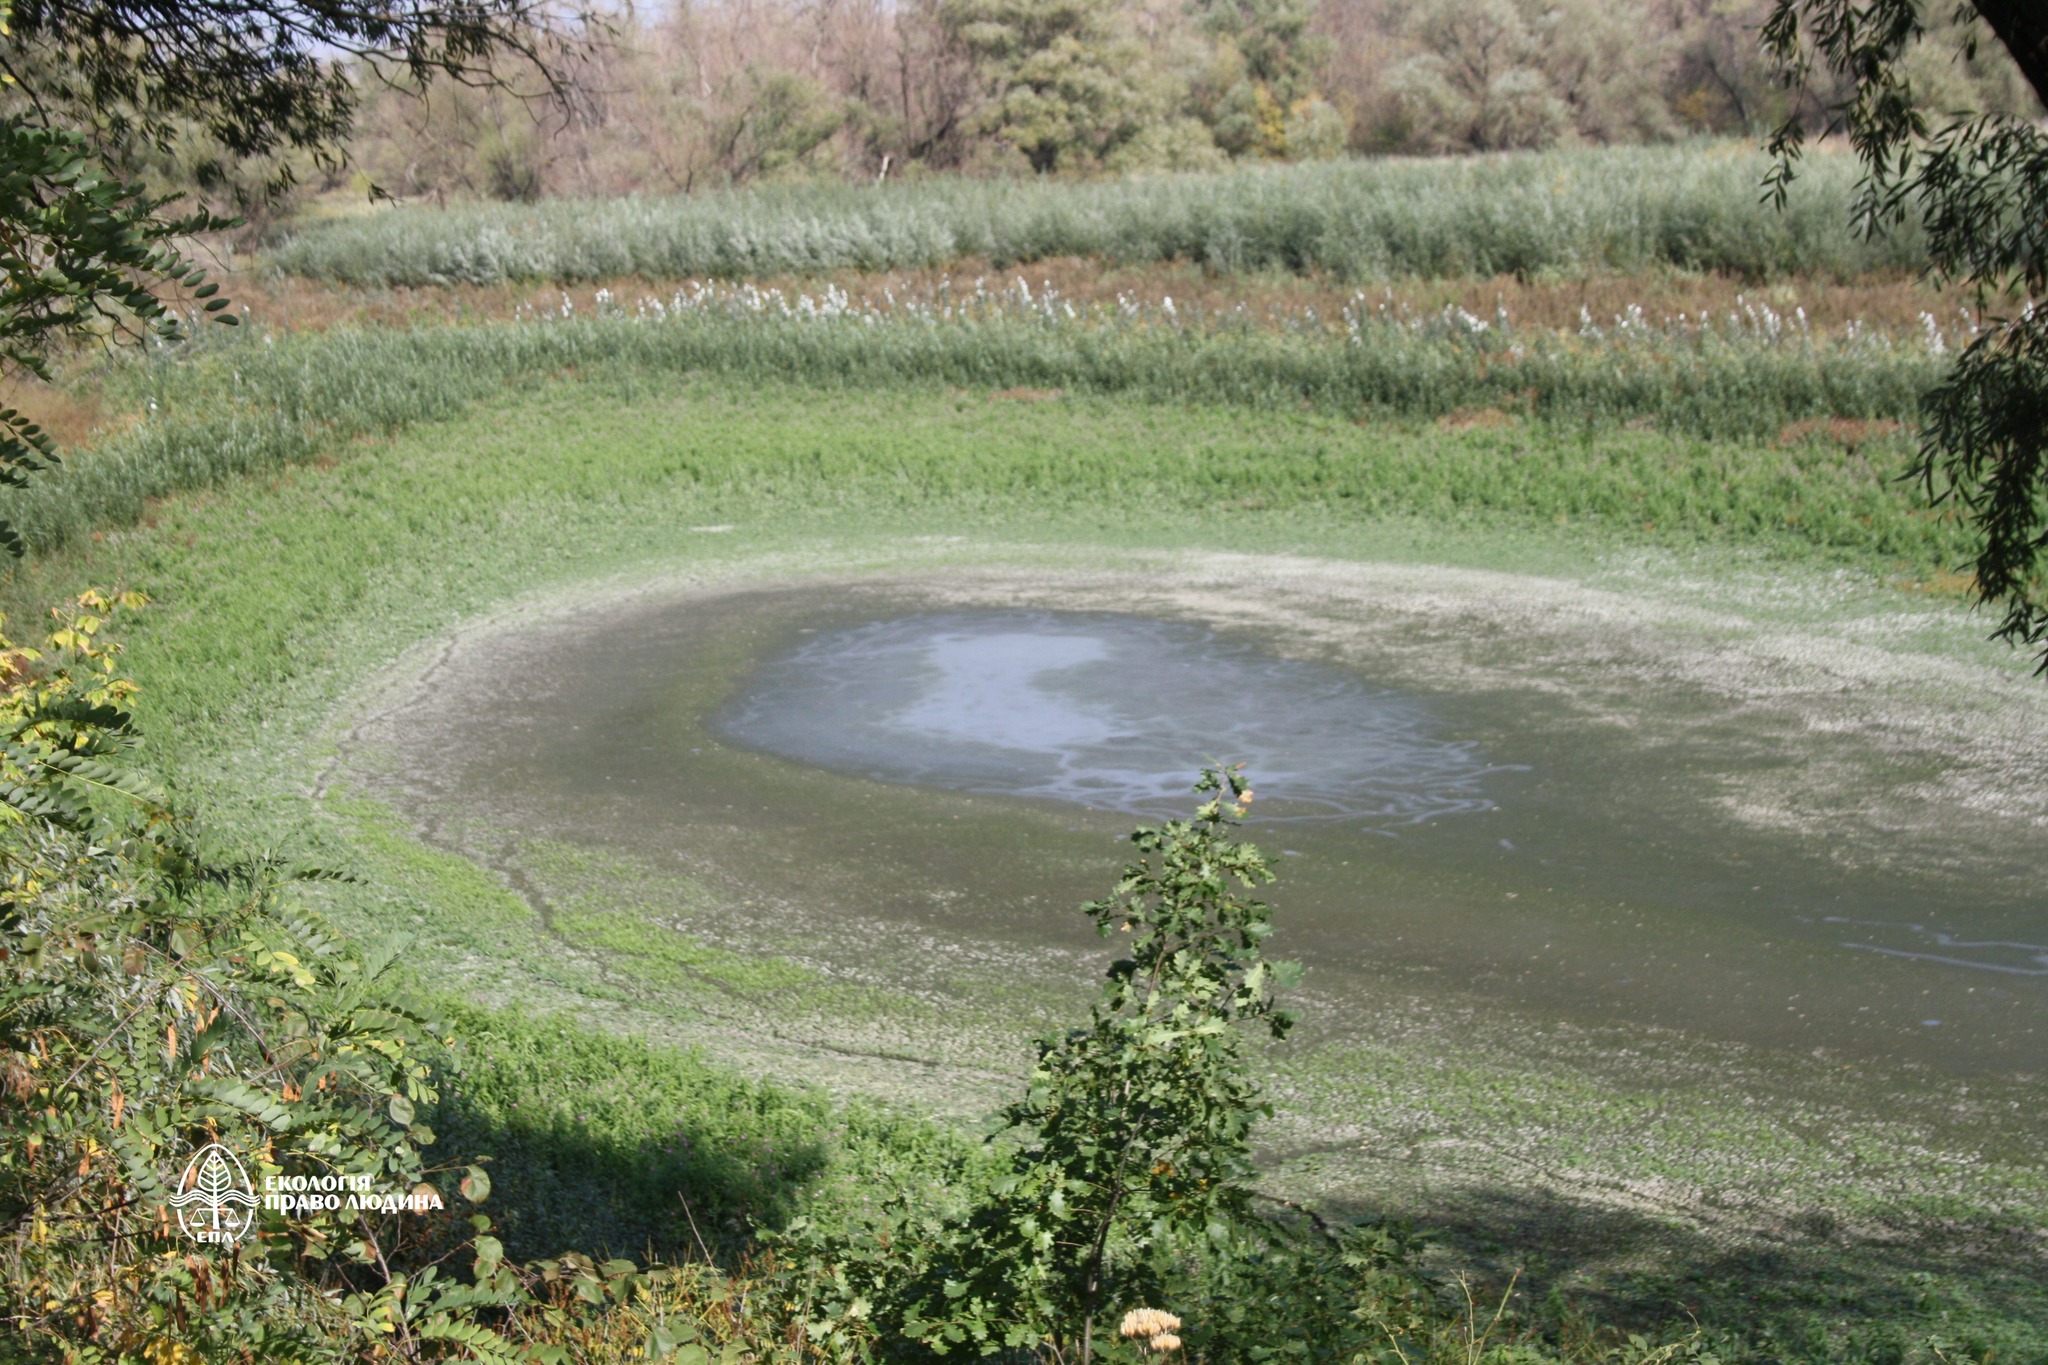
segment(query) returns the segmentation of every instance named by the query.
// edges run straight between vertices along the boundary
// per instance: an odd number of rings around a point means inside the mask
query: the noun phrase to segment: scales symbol
[[[167,1201],[177,1212],[179,1226],[188,1236],[203,1242],[230,1243],[239,1239],[253,1222],[257,1201],[250,1181],[237,1156],[219,1143],[209,1143],[193,1155],[178,1184],[178,1192]]]

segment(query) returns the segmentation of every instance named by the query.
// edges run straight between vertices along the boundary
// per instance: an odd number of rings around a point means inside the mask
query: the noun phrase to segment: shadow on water
[[[486,1207],[514,1260],[557,1256],[566,1251],[649,1260],[725,1259],[746,1248],[754,1231],[786,1220],[800,1191],[827,1167],[825,1137],[835,1121],[830,1106],[815,1096],[745,1080],[705,1064],[694,1055],[595,1032],[570,1022],[458,1006],[447,1009],[462,1044],[459,1071],[443,1080],[441,1100],[428,1119],[437,1139],[431,1153],[440,1161],[460,1163],[485,1155],[492,1188]]]

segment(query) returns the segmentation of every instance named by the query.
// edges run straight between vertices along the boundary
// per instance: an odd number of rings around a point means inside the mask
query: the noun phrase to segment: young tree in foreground
[[[1971,288],[1990,311],[1986,326],[1929,396],[1921,451],[1913,472],[1936,503],[1952,502],[1968,510],[1982,536],[1975,566],[1976,592],[2005,610],[1998,637],[2034,648],[2048,673],[2048,368],[2048,185],[2048,131],[2026,118],[1997,114],[1960,115],[1932,131],[1917,104],[1903,60],[1926,29],[1922,0],[1775,0],[1762,42],[1790,84],[1804,84],[1820,68],[1847,82],[1847,94],[1834,110],[1867,172],[1859,215],[1866,230],[1881,230],[1916,209],[1924,220],[1934,277]],[[1978,0],[1954,5],[1966,54],[1984,26],[2005,46],[2037,96],[2048,103],[2048,7],[2035,0]],[[1802,127],[1789,121],[1770,140],[1778,162],[1770,185],[1781,201],[1802,147]]]
[[[1269,907],[1241,894],[1274,876],[1258,848],[1229,836],[1253,795],[1238,770],[1204,771],[1195,791],[1207,796],[1192,819],[1139,830],[1131,837],[1143,857],[1125,868],[1110,897],[1083,907],[1103,937],[1126,939],[1129,955],[1114,962],[1086,1027],[1040,1039],[1026,1095],[1003,1112],[1006,1124],[1025,1138],[1013,1175],[975,1225],[980,1264],[1009,1275],[1022,1265],[1034,1268],[1031,1296],[1060,1357],[1089,1365],[1102,1315],[1156,1301],[1159,1263],[1194,1239],[1221,1242],[1249,1215],[1250,1131],[1255,1118],[1271,1114],[1243,1058],[1241,1025],[1263,1025],[1276,1040],[1289,1032],[1293,1018],[1276,1004],[1275,993],[1298,980],[1298,965],[1266,961],[1261,950],[1272,929]]]
[[[941,1215],[903,1206],[877,1227],[826,1232],[796,1223],[782,1242],[802,1283],[802,1331],[821,1351],[846,1357],[875,1352],[918,1358],[1030,1353],[1068,1365],[1086,1365],[1115,1339],[1112,1325],[1132,1310],[1156,1307],[1188,1283],[1188,1265],[1206,1258],[1227,1265],[1249,1244],[1265,1249],[1283,1234],[1251,1214],[1251,1129],[1269,1112],[1243,1052],[1247,1027],[1284,1037],[1293,1023],[1275,996],[1299,978],[1298,965],[1266,960],[1262,947],[1272,931],[1269,907],[1245,894],[1274,875],[1256,846],[1231,837],[1253,794],[1237,769],[1205,770],[1195,790],[1205,797],[1193,817],[1135,831],[1139,860],[1126,866],[1109,897],[1083,907],[1101,934],[1124,945],[1084,1025],[1040,1038],[1025,1094],[1003,1111],[1004,1128],[1019,1139],[993,1173],[972,1178],[986,1190],[971,1207]],[[1345,1244],[1377,1271],[1392,1260]]]

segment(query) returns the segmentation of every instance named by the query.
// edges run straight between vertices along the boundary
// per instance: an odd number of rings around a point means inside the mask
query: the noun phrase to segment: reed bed
[[[210,328],[207,343],[166,350],[104,377],[111,398],[141,418],[7,499],[6,512],[37,551],[142,516],[150,499],[312,459],[342,442],[444,418],[560,375],[657,387],[697,374],[748,383],[867,393],[909,387],[1028,397],[1101,396],[1165,404],[1489,428],[1513,423],[1542,430],[1533,461],[1517,457],[1487,478],[1516,484],[1483,501],[1542,500],[1531,482],[1578,486],[1626,514],[1591,437],[1621,429],[1677,447],[1720,445],[1711,459],[1671,453],[1668,482],[1687,523],[1772,516],[1737,509],[1763,467],[1808,509],[1831,487],[1857,515],[1805,516],[1803,536],[1843,548],[1925,559],[1928,522],[1906,514],[1904,494],[1881,490],[1922,393],[1964,335],[1927,321],[1924,335],[1902,338],[1852,327],[1827,332],[1754,303],[1719,316],[1649,320],[1637,310],[1583,322],[1577,331],[1521,331],[1504,312],[1487,319],[1457,308],[1416,314],[1359,292],[1331,318],[1309,309],[1283,321],[1185,309],[1168,297],[1079,306],[1021,281],[1003,289],[862,302],[834,289],[815,295],[703,282],[664,297],[625,298],[600,290],[594,308],[526,309],[514,323],[275,335]],[[1770,452],[1738,475],[1719,468],[1745,445]],[[1146,452],[1121,451],[1118,467],[1137,470]],[[1825,446],[1809,470],[1790,451]]]
[[[1813,155],[1782,211],[1761,202],[1766,159],[1747,145],[1694,143],[1447,159],[1351,161],[1097,182],[940,179],[880,186],[807,183],[678,197],[481,205],[442,210],[416,205],[311,227],[277,246],[268,260],[285,273],[358,285],[403,286],[545,281],[579,283],[626,277],[735,279],[937,267],[965,259],[986,259],[996,268],[1072,255],[1119,263],[1187,261],[1216,272],[1311,272],[1347,281],[1654,271],[1716,272],[1753,280],[1806,276],[1839,279],[1916,272],[1925,262],[1917,226],[1869,239],[1850,229],[1857,169],[1847,155]]]

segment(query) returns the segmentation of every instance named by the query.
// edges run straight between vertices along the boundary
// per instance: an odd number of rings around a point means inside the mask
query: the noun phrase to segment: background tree
[[[1677,0],[1667,18],[1674,64],[1666,85],[1675,118],[1692,130],[1760,134],[1785,119],[1795,98],[1773,79],[1768,64],[1759,59],[1758,32],[1763,15],[1754,0]]]
[[[1329,40],[1311,31],[1315,8],[1305,0],[1205,0],[1197,8],[1203,31],[1216,42],[1215,69],[1225,77],[1210,82],[1221,87],[1210,115],[1216,143],[1234,156],[1253,152],[1281,158],[1300,151],[1298,144],[1314,141],[1310,120],[1321,116],[1316,106],[1328,107],[1314,87],[1315,71],[1328,54]]]
[[[1535,25],[1514,0],[1431,0],[1414,11],[1409,33],[1423,50],[1396,69],[1390,81],[1408,121],[1429,151],[1496,150],[1545,146],[1557,140],[1569,127],[1569,108],[1551,87],[1541,64],[1543,15],[1537,15]]]
[[[1137,135],[1152,111],[1134,74],[1142,68],[1142,57],[1116,23],[1116,11],[1085,0],[947,0],[940,9],[947,26],[971,57],[990,94],[980,116],[981,127],[1019,150],[1034,171],[1043,174],[1082,159],[1100,160]]]
[[[969,126],[977,94],[973,60],[944,21],[940,0],[842,0],[819,11],[829,30],[827,64],[859,116],[852,125],[860,130],[868,164],[879,172],[885,163],[898,169],[916,162],[942,170],[957,167],[970,152]]]
[[[1867,230],[1879,231],[1916,211],[1924,222],[1933,276],[1972,288],[1987,312],[1984,328],[1929,397],[1920,456],[1913,471],[1935,502],[1957,504],[1971,516],[1983,539],[1974,565],[1976,593],[2005,610],[1998,637],[2041,651],[2041,668],[2048,672],[2048,581],[2042,552],[2048,547],[2048,313],[2048,236],[2048,132],[2027,116],[1999,110],[1947,116],[1931,115],[1916,96],[1913,56],[1929,27],[1919,0],[1776,0],[1762,39],[1789,83],[1803,86],[1822,73],[1843,81],[1843,93],[1829,108],[1866,168],[1859,217]],[[1987,33],[2004,47],[2036,97],[2048,99],[2048,9],[2034,0],[1977,0],[1954,7],[1946,34],[1961,62],[1975,62]],[[1771,186],[1781,200],[1794,175],[1806,128],[1789,119],[1770,140],[1778,162]]]
[[[467,197],[691,192],[764,178],[831,177],[865,180],[926,170],[1000,170],[1018,155],[1020,130],[1034,122],[1055,134],[1044,150],[1060,171],[1210,170],[1233,158],[1301,160],[1353,151],[1428,152],[1563,141],[1626,142],[1682,132],[1753,135],[1793,113],[1816,129],[1843,83],[1823,72],[1804,96],[1775,85],[1757,40],[1772,0],[1519,0],[1451,5],[1428,0],[1112,0],[1089,8],[958,0],[695,0],[686,5],[619,7],[603,30],[559,28],[549,51],[563,99],[534,107],[503,90],[364,82],[350,159],[376,183],[409,198]],[[2032,109],[2032,93],[1998,43],[1957,64],[1933,15],[1928,39],[1906,54],[1922,108]],[[1037,25],[1047,46],[1046,16],[1076,41],[1034,61],[1034,81],[1015,82],[1022,51],[967,50],[966,24],[993,23],[977,41]],[[1491,19],[1520,35],[1514,61],[1485,54],[1485,80],[1470,78],[1473,20]],[[194,129],[174,156],[151,156],[171,185],[190,185],[209,147]],[[312,186],[341,183],[305,154],[287,152]],[[272,169],[261,159],[236,162],[230,176],[257,185]]]
[[[1646,16],[1583,0],[1539,4],[1534,0],[1425,0],[1410,13],[1409,34],[1420,50],[1391,73],[1390,82],[1414,139],[1430,150],[1495,150],[1541,147],[1574,137],[1599,142],[1639,141],[1665,135],[1673,125],[1660,82],[1669,38],[1643,32]]]

